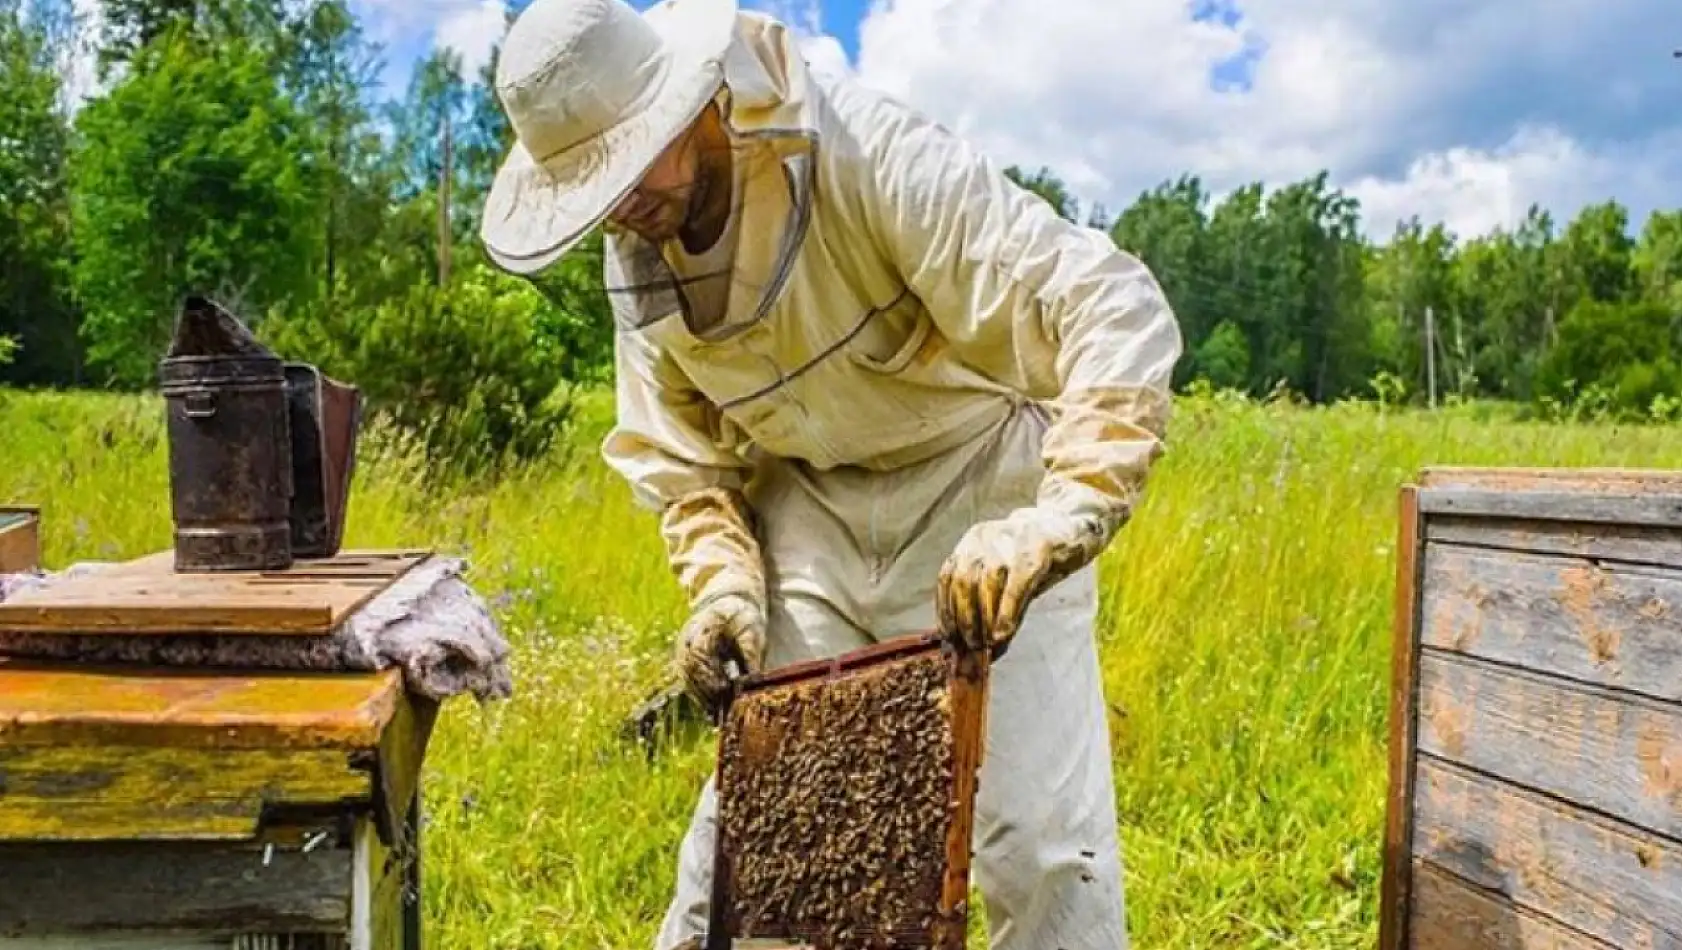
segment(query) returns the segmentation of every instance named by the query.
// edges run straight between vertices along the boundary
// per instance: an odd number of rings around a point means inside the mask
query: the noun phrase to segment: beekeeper
[[[1150,272],[1102,233],[1067,222],[970,144],[894,99],[841,78],[817,79],[785,25],[726,0],[669,0],[641,14],[620,0],[534,0],[510,27],[497,68],[496,87],[517,138],[483,207],[482,238],[494,262],[543,286],[555,262],[604,223],[605,280],[616,324],[617,424],[603,445],[606,458],[654,512],[692,613],[676,640],[677,665],[694,693],[709,702],[726,683],[725,659],[740,655],[752,670],[830,655],[936,626],[971,647],[1007,647],[994,669],[972,866],[996,949],[1107,950],[1128,946],[1108,731],[1095,639],[1095,559],[1129,518],[1163,442],[1171,371],[1183,348],[1176,320]],[[706,928],[716,802],[708,781],[680,849],[675,896],[656,940],[660,950],[692,940]]]

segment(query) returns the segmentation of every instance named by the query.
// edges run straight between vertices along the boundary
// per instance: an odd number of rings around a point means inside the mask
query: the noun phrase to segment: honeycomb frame
[[[718,762],[719,823],[714,875],[714,927],[726,938],[709,946],[728,947],[734,939],[774,939],[824,950],[963,950],[966,935],[974,804],[985,729],[988,658],[954,647],[934,633],[897,638],[826,660],[797,664],[740,682],[720,724]]]

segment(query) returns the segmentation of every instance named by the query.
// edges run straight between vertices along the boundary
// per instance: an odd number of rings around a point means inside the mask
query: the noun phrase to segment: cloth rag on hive
[[[327,637],[179,635],[148,637],[118,637],[0,632],[0,656],[84,662],[319,671],[401,669],[409,691],[439,701],[468,692],[482,701],[508,698],[512,693],[508,646],[487,603],[462,579],[463,560],[434,556],[411,570],[364,605]],[[79,563],[59,572],[0,575],[0,600],[104,569],[107,563]]]

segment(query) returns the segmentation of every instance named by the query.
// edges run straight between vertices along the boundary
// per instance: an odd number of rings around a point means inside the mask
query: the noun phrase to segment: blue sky
[[[1616,198],[1629,208],[1637,226],[1650,210],[1682,203],[1682,64],[1670,56],[1682,43],[1678,0],[1294,0],[748,0],[796,27],[809,63],[889,91],[978,142],[1002,161],[1053,168],[1086,201],[1117,211],[1143,190],[1188,172],[1215,194],[1255,181],[1278,186],[1322,171],[1361,202],[1368,233],[1381,237],[1410,214],[1469,235],[1516,223],[1533,202],[1566,219],[1587,203]],[[389,82],[400,85],[414,59],[439,43],[481,58],[499,33],[504,0],[353,0],[373,36],[388,44]]]

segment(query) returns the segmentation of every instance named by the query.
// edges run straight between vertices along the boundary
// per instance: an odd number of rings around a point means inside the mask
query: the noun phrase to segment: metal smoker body
[[[274,570],[288,568],[296,557],[331,557],[339,548],[361,405],[359,391],[321,376],[312,366],[286,363],[256,340],[237,318],[207,298],[189,296],[182,309],[171,349],[160,365],[161,390],[167,409],[175,568],[179,572]]]

